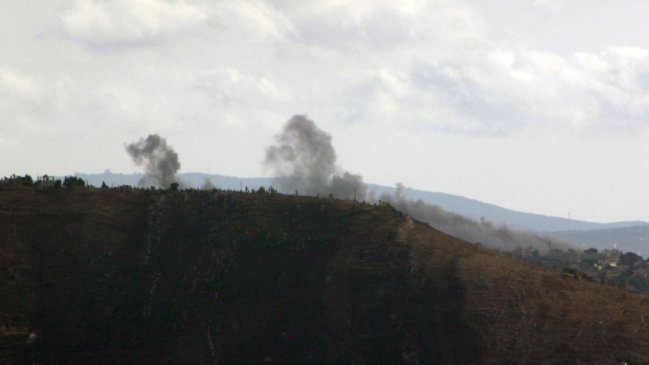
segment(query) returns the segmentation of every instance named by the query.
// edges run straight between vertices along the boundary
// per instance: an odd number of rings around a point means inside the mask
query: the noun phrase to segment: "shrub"
[[[85,185],[85,181],[80,178],[72,176],[66,176],[63,181],[63,185],[67,188],[80,187],[84,187]]]

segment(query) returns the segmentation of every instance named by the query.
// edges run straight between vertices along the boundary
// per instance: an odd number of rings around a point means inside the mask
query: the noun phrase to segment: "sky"
[[[250,177],[268,175],[262,164],[265,149],[293,114],[305,114],[332,136],[340,168],[363,175],[366,182],[392,185],[400,181],[409,187],[460,195],[522,211],[603,222],[622,220],[649,220],[649,26],[649,2],[638,0],[450,0],[267,0],[76,0],[20,1],[0,0],[0,174],[65,175],[77,172],[136,172],[124,146],[154,132],[164,137],[180,156],[181,172],[201,172]]]

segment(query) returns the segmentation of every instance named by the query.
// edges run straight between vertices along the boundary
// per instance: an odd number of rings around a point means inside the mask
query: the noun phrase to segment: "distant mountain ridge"
[[[541,232],[547,232],[577,230],[592,230],[622,228],[649,225],[649,223],[641,221],[627,221],[607,223],[599,223],[531,213],[516,211],[493,204],[483,202],[473,199],[445,193],[425,191],[407,188],[406,195],[411,199],[419,199],[473,219],[479,220],[483,218],[497,224],[505,224],[514,229]],[[377,185],[369,185],[377,191],[393,192],[394,188]]]
[[[407,199],[421,200],[427,203],[439,206],[445,210],[478,220],[483,218],[496,224],[504,224],[513,229],[547,233],[569,231],[583,231],[626,228],[630,227],[649,226],[649,222],[639,221],[630,221],[606,223],[599,223],[516,211],[488,203],[465,197],[438,192],[433,192],[407,188],[405,192]],[[178,175],[183,184],[189,187],[200,188],[207,180],[216,187],[228,190],[257,189],[262,186],[269,186],[273,185],[273,179],[265,177],[244,178],[214,174],[194,173],[182,173]],[[143,175],[139,174],[115,174],[108,170],[103,173],[97,174],[76,173],[75,176],[82,178],[92,185],[99,186],[104,182],[109,186],[128,185],[137,185]],[[372,184],[368,184],[369,190],[375,193],[377,197],[384,193],[392,194],[396,191],[395,187]]]

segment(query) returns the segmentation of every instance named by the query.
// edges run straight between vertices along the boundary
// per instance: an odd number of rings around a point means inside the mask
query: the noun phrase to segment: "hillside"
[[[225,193],[213,191],[167,192],[127,189],[0,190],[0,339],[0,363],[134,363],[179,364],[279,363],[500,364],[504,363],[593,364],[649,363],[649,298],[584,280],[568,272],[553,271],[468,244],[408,218],[388,206],[374,206],[339,200],[264,194]]]

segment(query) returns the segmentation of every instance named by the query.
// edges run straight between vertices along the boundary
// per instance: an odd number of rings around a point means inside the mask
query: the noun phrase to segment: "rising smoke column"
[[[285,193],[299,192],[307,195],[330,194],[340,198],[365,200],[366,187],[363,183],[362,176],[347,172],[337,173],[336,160],[336,153],[331,143],[332,138],[329,134],[318,128],[314,122],[310,120],[304,115],[294,115],[286,124],[281,133],[276,136],[276,144],[267,148],[264,164],[275,172],[278,190]]]
[[[336,173],[336,153],[331,143],[332,137],[327,133],[317,127],[314,122],[302,115],[296,115],[289,120],[280,134],[276,135],[276,143],[267,149],[264,163],[277,174],[276,182],[279,191],[287,193],[299,192],[306,195],[326,194],[330,193],[339,198],[355,198],[365,201],[367,189],[363,182],[362,176],[352,174],[348,172]],[[513,230],[504,225],[497,226],[488,221],[477,221],[443,209],[438,206],[426,203],[420,200],[407,199],[405,186],[398,183],[395,192],[391,194],[382,194],[379,199],[416,219],[423,221],[445,233],[473,243],[480,243],[491,248],[510,251],[518,247],[536,249],[540,252],[546,252],[550,247],[550,239],[533,233]],[[564,249],[570,246],[566,243],[553,240],[552,247]]]
[[[167,143],[165,139],[156,134],[152,134],[147,137],[126,146],[127,153],[129,154],[137,166],[143,166],[145,171],[145,175],[140,181],[140,185],[145,185],[152,184],[162,188],[167,188],[173,183],[177,181],[175,176],[180,167],[178,155]]]

